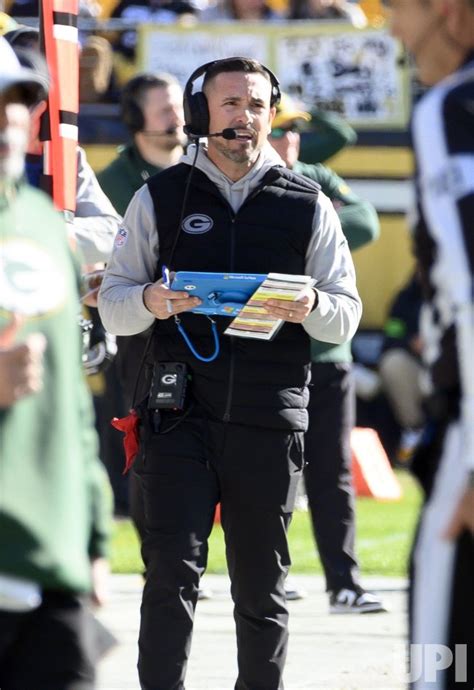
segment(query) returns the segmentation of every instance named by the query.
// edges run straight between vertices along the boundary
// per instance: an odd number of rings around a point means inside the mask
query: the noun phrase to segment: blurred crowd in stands
[[[178,24],[184,26],[192,26],[199,23],[232,22],[279,22],[290,20],[340,21],[360,29],[368,26],[368,15],[373,25],[383,20],[383,11],[378,0],[367,0],[361,3],[351,0],[117,0],[79,0],[81,54],[80,63],[80,97],[82,103],[118,102],[120,88],[136,72],[137,27],[143,24]],[[31,24],[30,19],[38,17],[38,0],[6,0],[0,18],[0,31],[16,30],[23,31],[23,24]]]

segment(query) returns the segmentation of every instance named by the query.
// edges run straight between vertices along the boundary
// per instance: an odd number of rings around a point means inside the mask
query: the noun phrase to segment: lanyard
[[[176,315],[174,318],[177,328],[191,352],[199,361],[207,363],[214,361],[218,357],[220,350],[219,336],[217,330],[216,324],[214,320],[208,316],[207,318],[210,320],[214,343],[214,353],[208,357],[204,357],[198,353],[181,323],[180,319]]]

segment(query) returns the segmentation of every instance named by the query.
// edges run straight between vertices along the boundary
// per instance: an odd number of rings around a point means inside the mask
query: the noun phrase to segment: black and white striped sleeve
[[[474,348],[474,109],[474,68],[459,74],[457,78],[434,89],[421,101],[414,114],[413,135],[417,164],[421,209],[428,232],[434,243],[434,258],[429,275],[441,331],[454,326],[456,334],[458,365],[461,387],[461,417],[466,441],[465,456],[469,464],[474,466],[474,371],[472,364]],[[442,345],[437,342],[428,344],[434,350]]]

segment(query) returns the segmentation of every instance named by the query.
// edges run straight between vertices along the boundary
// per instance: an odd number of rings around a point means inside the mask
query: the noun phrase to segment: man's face
[[[178,84],[162,87],[155,87],[147,90],[145,94],[142,110],[145,123],[145,132],[164,132],[169,129],[175,129],[175,133],[159,136],[153,139],[154,145],[161,149],[171,150],[177,146],[185,143],[185,136],[183,130],[184,123],[183,102],[182,92]]]
[[[392,35],[399,39],[413,56],[417,65],[421,81],[427,84],[432,84],[434,80],[432,73],[433,67],[436,63],[436,58],[439,47],[439,34],[442,22],[442,16],[439,11],[439,4],[433,0],[391,0],[386,2],[389,10],[388,15]]]
[[[226,128],[232,128],[237,130],[237,139],[228,141],[222,138],[213,138],[208,140],[208,149],[227,159],[236,163],[254,163],[267,139],[275,112],[275,108],[270,107],[271,89],[270,81],[261,73],[229,72],[219,74],[207,83],[206,88],[210,119],[210,132],[219,132]]]
[[[29,136],[30,115],[27,107],[22,102],[21,90],[14,86],[0,93],[0,180],[15,181],[19,179],[23,173],[24,167],[24,159]]]
[[[290,121],[280,128],[274,128],[269,138],[270,143],[284,161],[286,166],[291,169],[298,160],[300,149],[300,135],[298,129],[298,123],[295,121]]]

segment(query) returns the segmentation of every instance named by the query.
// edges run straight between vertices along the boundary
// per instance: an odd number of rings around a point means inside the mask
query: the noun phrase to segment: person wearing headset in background
[[[135,466],[141,478],[145,499],[146,533],[142,548],[147,574],[142,601],[138,667],[142,690],[160,687],[183,689],[200,577],[206,568],[208,541],[216,506],[220,500],[237,633],[239,667],[236,688],[281,689],[288,634],[284,583],[290,562],[286,535],[303,466],[303,436],[307,426],[307,389],[310,361],[310,336],[341,343],[354,335],[361,313],[352,260],[333,205],[313,183],[287,169],[267,141],[280,93],[278,81],[268,69],[250,58],[230,58],[205,64],[192,74],[185,88],[184,104],[187,135],[198,140],[178,164],[153,177],[137,192],[128,209],[99,294],[99,308],[106,327],[118,334],[136,333],[153,326],[149,360],[156,366],[175,362],[189,370],[189,396],[181,411],[146,410],[147,403],[139,407],[141,442]],[[299,301],[273,300],[268,307],[269,314],[286,322],[274,340],[269,342],[230,338],[222,334],[230,321],[217,316],[213,325],[202,315],[186,313],[200,302],[183,291],[172,291],[157,277],[165,266],[185,270],[308,274],[316,279],[316,289],[306,287]],[[179,314],[180,325],[201,353],[213,352],[213,330],[220,343],[220,354],[209,363],[194,356],[176,329]],[[193,93],[194,82],[203,75],[203,90]],[[205,136],[207,147],[198,143]]]
[[[393,0],[388,3],[392,34],[401,40],[416,62],[420,80],[430,88],[415,107],[412,123],[412,136],[416,161],[416,198],[418,214],[414,230],[414,242],[423,297],[420,326],[422,359],[428,375],[425,379],[425,411],[429,420],[426,432],[413,458],[412,467],[427,494],[412,554],[411,613],[410,640],[415,648],[444,650],[442,663],[436,663],[436,680],[429,667],[414,680],[412,687],[421,690],[435,685],[440,690],[469,689],[474,686],[474,661],[472,639],[474,560],[474,380],[472,364],[474,335],[474,0]],[[464,644],[466,652],[464,662],[457,654]]]
[[[103,190],[119,213],[124,215],[128,205],[135,193],[148,179],[162,170],[176,164],[183,154],[186,137],[184,133],[183,93],[178,81],[172,75],[163,73],[141,73],[132,78],[124,87],[121,94],[121,117],[130,134],[130,142],[118,149],[118,157],[96,176]],[[140,362],[146,346],[147,335],[146,331],[142,334],[117,338],[117,355],[111,368],[106,374],[109,391],[117,391],[109,406],[110,411],[109,418],[126,414],[133,404],[134,391],[139,373]],[[143,503],[137,478],[132,471],[129,476],[121,480],[120,485],[129,481],[128,502],[121,496],[124,512],[129,512],[139,535],[142,540],[144,533]],[[114,376],[118,378],[122,390],[118,392]],[[119,440],[117,432],[111,429],[109,433]],[[120,449],[117,458],[124,457]],[[112,411],[112,403],[117,406]]]
[[[305,485],[315,538],[326,578],[326,586],[330,596],[330,613],[373,613],[385,610],[381,600],[361,587],[355,550],[355,524],[354,491],[352,482],[350,436],[354,424],[355,408],[355,392],[351,369],[350,342],[336,345],[311,339],[312,372],[308,430],[305,436],[305,456],[307,463],[304,474]],[[283,94],[277,108],[269,141],[289,169],[318,183],[337,211],[343,232],[352,251],[375,240],[380,231],[377,213],[371,204],[357,197],[339,176],[322,164],[306,164],[299,161],[301,125],[311,120],[311,115],[299,109],[289,95]],[[304,595],[286,582],[287,598],[297,599]]]
[[[186,137],[183,131],[184,119],[182,100],[182,90],[176,78],[169,74],[161,73],[141,73],[125,84],[121,94],[121,119],[128,129],[131,139],[128,144],[119,148],[117,158],[98,174],[99,183],[117,211],[123,216],[130,201],[137,190],[153,175],[177,163],[182,155]]]

